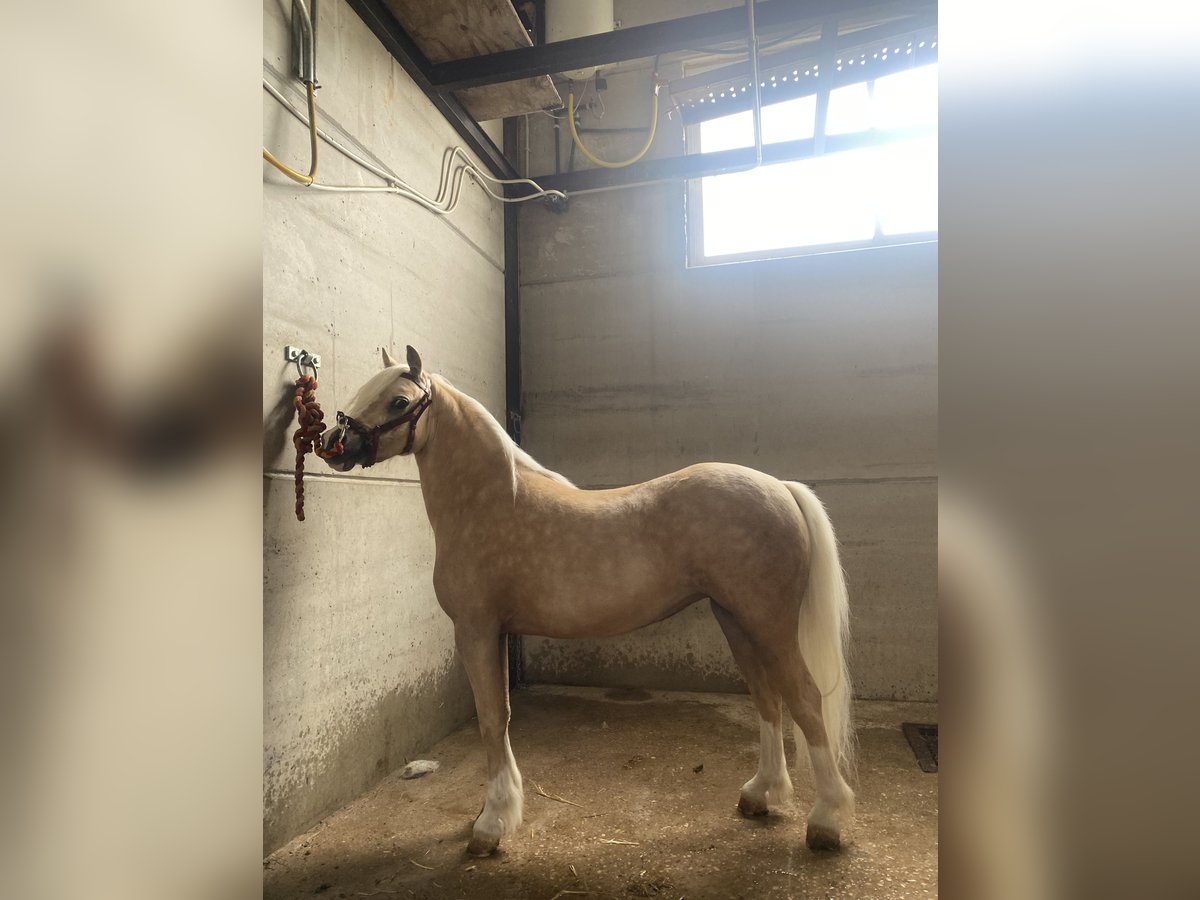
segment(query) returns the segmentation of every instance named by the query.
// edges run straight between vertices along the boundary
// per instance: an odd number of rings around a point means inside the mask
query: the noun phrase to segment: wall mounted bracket
[[[284,357],[286,362],[292,362],[296,364],[298,373],[303,377],[305,368],[311,368],[315,376],[321,365],[321,359],[319,355],[311,353],[307,350],[289,345],[284,348]]]

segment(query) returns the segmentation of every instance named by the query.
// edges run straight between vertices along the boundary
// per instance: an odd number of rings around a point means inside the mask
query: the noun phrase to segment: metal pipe
[[[316,73],[315,24],[310,14],[305,0],[293,0],[294,7],[300,11],[302,30],[306,33],[308,48],[307,59],[301,59],[301,80],[317,87]]]
[[[751,71],[753,95],[753,121],[755,156],[755,167],[761,165],[762,161],[761,95],[760,91],[759,54],[758,38],[755,17],[755,0],[747,0],[748,24],[748,39],[751,64]]]

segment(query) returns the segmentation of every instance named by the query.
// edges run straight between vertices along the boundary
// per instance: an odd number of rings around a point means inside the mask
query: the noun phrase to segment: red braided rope
[[[293,443],[296,449],[295,480],[296,501],[295,510],[298,521],[305,521],[303,476],[305,455],[312,451],[322,458],[335,457],[345,451],[340,440],[327,450],[320,446],[320,437],[324,430],[324,415],[316,398],[317,379],[313,376],[305,374],[296,381],[294,401],[297,416],[298,426],[293,436]]]

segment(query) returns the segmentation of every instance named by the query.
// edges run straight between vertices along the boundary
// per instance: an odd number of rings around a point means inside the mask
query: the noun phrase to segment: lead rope
[[[319,439],[324,430],[324,415],[316,398],[317,381],[314,375],[304,374],[296,380],[294,403],[297,416],[298,426],[293,436],[293,443],[296,449],[295,478],[295,491],[296,495],[295,514],[299,521],[305,521],[303,476],[305,455],[311,451],[321,458],[335,457],[342,454],[344,450],[340,437],[333,446],[326,450],[320,446]]]

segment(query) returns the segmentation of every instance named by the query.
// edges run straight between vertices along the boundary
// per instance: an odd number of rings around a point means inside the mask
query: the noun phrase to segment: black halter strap
[[[379,425],[369,428],[357,420],[339,410],[336,415],[338,425],[345,431],[352,431],[363,439],[366,455],[360,465],[364,468],[372,466],[376,461],[380,436],[406,424],[410,426],[408,436],[400,455],[406,455],[411,451],[415,438],[415,430],[420,417],[431,404],[432,400],[430,387],[408,371],[399,374],[422,388],[422,396],[402,415]]]

